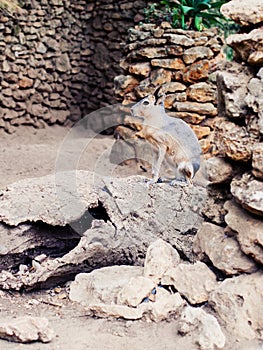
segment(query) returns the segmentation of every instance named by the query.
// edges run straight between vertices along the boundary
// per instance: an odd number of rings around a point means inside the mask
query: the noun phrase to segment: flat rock
[[[213,57],[214,55],[213,51],[209,48],[204,46],[195,46],[185,50],[183,54],[183,59],[186,64],[191,64],[198,60],[203,59],[209,59]]]
[[[245,100],[249,107],[253,109],[253,111],[257,114],[258,118],[258,127],[261,134],[263,134],[263,96],[262,98],[263,92],[263,69],[261,68],[258,73],[256,77],[252,78],[249,82],[248,87],[248,93]]]
[[[216,157],[212,157],[205,161],[205,170],[207,179],[213,184],[226,183],[230,182],[232,178],[233,178],[235,173],[234,172],[233,166],[223,158]]]
[[[262,273],[256,273],[251,275],[243,275],[229,279],[227,279],[220,284],[218,286],[215,290],[210,293],[209,298],[209,304],[215,311],[229,332],[230,332],[241,338],[251,339],[263,339],[263,325],[262,321],[263,307],[263,292],[262,285],[263,277]]]
[[[216,98],[216,90],[214,85],[210,83],[204,82],[201,82],[190,85],[187,90],[187,96],[192,100],[198,102],[215,102]]]
[[[158,284],[167,270],[178,265],[180,261],[180,257],[177,251],[169,244],[161,239],[158,239],[149,246],[147,250],[146,255],[144,266],[144,276],[149,278]]]
[[[257,270],[255,263],[244,254],[240,249],[238,242],[232,237],[226,235],[224,228],[213,224],[207,223],[203,223],[202,227],[198,231],[195,239],[193,248],[199,259],[205,259],[207,256],[214,266],[228,275],[232,275],[242,273],[249,273],[253,272]]]
[[[180,263],[177,267],[169,269],[162,278],[161,283],[163,285],[171,285],[192,304],[197,304],[202,303],[208,300],[208,296],[211,291],[217,286],[216,277],[212,271],[207,267],[207,265],[201,262],[197,262],[193,264],[186,264]]]
[[[263,216],[263,182],[259,180],[254,178],[250,173],[244,173],[241,178],[239,177],[234,178],[231,183],[231,193],[243,207],[253,213]]]
[[[251,0],[249,3],[249,7],[246,0],[232,0],[223,5],[220,10],[225,17],[233,19],[237,23],[243,26],[247,26],[259,23],[263,21],[263,4],[261,0]]]
[[[200,308],[195,308],[188,306],[184,308],[184,309],[180,317],[179,322],[179,329],[178,331],[180,335],[185,336],[189,334],[193,338],[199,349],[206,350],[220,349],[224,348],[226,339],[216,318],[206,312]]]
[[[142,267],[126,266],[114,266],[102,268],[95,270],[90,273],[81,273],[76,276],[74,282],[71,283],[69,296],[72,301],[76,301],[86,306],[103,303],[110,304],[116,301],[119,293],[122,289],[125,286],[129,283],[131,279],[140,277],[142,276],[143,268]]]
[[[3,339],[14,342],[24,343],[28,343],[40,341],[40,342],[47,343],[51,342],[54,335],[53,330],[50,329],[48,323],[48,319],[41,317],[35,317],[25,316],[14,319],[10,319],[0,320],[0,338]]]
[[[233,201],[226,202],[224,207],[228,212],[225,217],[225,220],[227,224],[233,231],[237,232],[237,239],[243,252],[251,257],[263,265],[263,240],[262,236],[263,228],[263,224],[262,220],[256,218],[250,215],[247,211],[243,210],[240,206]]]

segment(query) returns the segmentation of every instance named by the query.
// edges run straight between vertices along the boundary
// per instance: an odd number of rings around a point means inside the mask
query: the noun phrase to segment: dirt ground
[[[48,344],[36,343],[23,345],[0,340],[0,350],[7,350],[21,349],[26,350],[82,350],[87,349],[102,350],[120,350],[124,348],[128,350],[142,349],[147,350],[194,350],[198,348],[189,335],[184,337],[178,335],[176,321],[156,323],[149,323],[141,321],[130,321],[107,319],[98,319],[87,316],[84,309],[68,299],[68,286],[57,287],[56,289],[37,291],[25,294],[0,292],[0,322],[7,318],[27,315],[47,317],[55,334],[54,340]],[[40,176],[52,173],[57,170],[57,161],[61,146],[68,134],[68,128],[55,126],[44,129],[19,128],[16,133],[9,135],[1,131],[0,136],[0,190],[10,183],[24,178]],[[92,146],[84,150],[78,158],[78,169],[93,170],[98,158],[109,149],[114,141],[111,136],[101,136],[92,141]],[[236,342],[231,340],[231,336],[228,336],[227,350],[258,350],[257,345]],[[70,141],[66,151],[68,157],[73,157],[75,144],[80,143],[86,144],[90,141],[82,134],[79,138]],[[137,172],[137,168],[122,168],[118,170],[119,174],[132,174]]]

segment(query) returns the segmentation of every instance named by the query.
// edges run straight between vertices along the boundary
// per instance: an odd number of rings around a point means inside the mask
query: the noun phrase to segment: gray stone
[[[55,66],[56,70],[63,73],[66,72],[68,72],[71,68],[71,66],[68,54],[67,53],[63,53],[65,54],[61,54],[57,59],[56,57]]]
[[[197,344],[199,349],[206,350],[220,349],[224,348],[226,339],[216,318],[206,312],[200,308],[194,308],[187,305],[183,311],[180,317],[179,322],[179,334],[183,336],[190,334],[195,344]]]
[[[232,178],[233,178],[235,174],[233,166],[223,158],[216,157],[212,157],[205,161],[205,174],[207,178],[212,184],[216,184],[230,182]]]
[[[203,223],[202,227],[198,231],[195,237],[193,249],[199,259],[205,259],[207,256],[214,266],[228,275],[232,275],[242,273],[250,273],[256,271],[257,268],[254,262],[245,255],[240,249],[238,242],[233,237],[225,235],[225,229],[219,226],[213,224],[207,223]]]
[[[253,168],[252,172],[254,176],[260,180],[263,180],[263,143],[259,143],[254,146],[252,154],[252,168]]]
[[[0,320],[0,338],[3,339],[14,342],[24,343],[28,343],[38,341],[45,343],[51,342],[54,335],[54,332],[49,327],[47,319],[42,317],[35,317],[25,316],[14,319],[10,319]]]
[[[225,202],[225,208],[228,212],[225,218],[227,224],[233,231],[237,232],[237,239],[243,252],[251,257],[263,265],[263,237],[262,239],[263,225],[262,220],[256,218],[252,216],[238,205],[232,201]]]
[[[252,339],[263,339],[263,325],[262,321],[263,307],[263,291],[262,286],[263,276],[261,272],[250,275],[243,275],[229,279],[227,279],[220,284],[218,286],[209,296],[209,304],[215,311],[217,315],[223,324],[228,330],[231,333],[241,338]]]
[[[244,173],[241,178],[239,177],[234,178],[231,183],[231,193],[243,207],[253,213],[263,216],[263,182],[255,178],[251,175],[247,173]]]
[[[195,42],[194,41],[194,40],[190,38],[185,35],[176,34],[172,34],[168,33],[170,34],[164,34],[163,36],[165,39],[166,37],[168,41],[173,44],[185,46],[193,46]]]
[[[191,112],[208,115],[210,116],[214,116],[217,114],[217,110],[215,106],[211,103],[207,103],[189,102],[175,102],[174,105],[175,109],[180,112]]]
[[[200,59],[209,59],[213,57],[214,55],[213,51],[208,47],[202,46],[195,46],[191,48],[185,50],[183,54],[183,59],[186,64],[191,64]]]

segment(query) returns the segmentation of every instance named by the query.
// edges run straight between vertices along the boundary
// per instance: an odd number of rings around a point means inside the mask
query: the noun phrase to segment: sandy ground
[[[73,303],[68,299],[67,288],[62,286],[61,292],[56,293],[52,290],[43,290],[25,294],[0,292],[0,322],[10,318],[26,315],[39,316],[44,316],[48,318],[55,333],[54,340],[48,344],[36,343],[23,345],[0,340],[0,350],[7,350],[85,350],[89,349],[98,350],[136,350],[140,349],[147,350],[194,350],[198,348],[190,336],[180,337],[177,332],[177,321],[154,323],[148,323],[141,321],[130,321],[107,319],[98,319],[87,316],[84,309],[78,305]],[[45,175],[60,170],[71,169],[75,167],[79,169],[93,170],[111,147],[114,141],[111,136],[99,136],[91,141],[84,133],[69,138],[69,129],[62,127],[56,126],[38,130],[31,128],[19,128],[16,133],[9,135],[0,131],[0,189],[12,182],[25,178]],[[254,345],[232,341],[230,336],[228,340],[227,350],[255,350],[259,349],[256,344]],[[134,167],[120,167],[111,171],[121,176],[137,173],[139,168]]]

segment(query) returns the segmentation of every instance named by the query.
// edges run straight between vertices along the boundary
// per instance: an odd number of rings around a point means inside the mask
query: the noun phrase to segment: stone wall
[[[214,122],[217,115],[217,100],[216,85],[212,78],[211,72],[216,62],[222,59],[222,38],[218,34],[216,29],[200,32],[172,29],[169,23],[164,22],[158,27],[153,24],[141,24],[129,30],[128,42],[125,48],[125,58],[121,62],[121,66],[126,72],[115,78],[115,91],[120,100],[125,104],[134,102],[155,91],[161,85],[160,93],[166,93],[165,106],[169,115],[181,118],[190,124],[200,140],[204,152],[210,152],[213,147],[213,136]]]
[[[251,212],[263,216],[263,111],[263,70],[262,66],[263,60],[263,1],[253,0],[248,8],[245,0],[234,0],[222,6],[222,13],[242,25],[241,33],[232,35],[227,38],[227,44],[232,47],[235,53],[235,61],[223,65],[217,75],[219,104],[219,117],[217,121],[215,131],[217,151],[221,161],[214,159],[210,160],[215,176],[211,176],[212,182],[219,182],[215,179],[220,174],[226,173],[221,182],[230,182],[231,193],[234,197],[243,207]],[[258,246],[258,251],[263,258],[263,244],[262,239],[253,237],[251,241]]]
[[[46,123],[63,123],[80,119],[87,113],[115,101],[113,90],[113,78],[122,71],[118,64],[122,55],[121,43],[126,37],[127,29],[142,18],[142,10],[145,6],[145,1],[109,0],[86,1],[82,0],[37,0],[33,1],[25,0],[22,12],[16,14],[0,13],[0,126],[10,132],[18,125],[27,124],[40,127]]]

